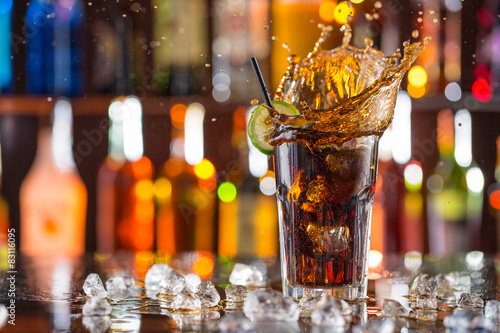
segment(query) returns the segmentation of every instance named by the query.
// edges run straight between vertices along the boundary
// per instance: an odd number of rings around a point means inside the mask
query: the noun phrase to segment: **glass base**
[[[293,286],[288,283],[288,281],[283,281],[283,295],[294,298],[296,300],[298,300],[310,293],[315,292],[326,292],[336,297],[349,301],[353,301],[357,299],[363,299],[367,297],[367,283],[361,284],[363,285],[357,287],[350,285],[343,286],[339,287],[323,288],[314,288],[303,286]]]

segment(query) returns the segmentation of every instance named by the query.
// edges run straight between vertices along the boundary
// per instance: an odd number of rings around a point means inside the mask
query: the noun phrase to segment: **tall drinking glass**
[[[298,299],[313,291],[326,291],[335,296],[347,299],[366,297],[368,258],[371,223],[371,216],[377,168],[378,148],[378,136],[372,135],[349,140],[339,145],[335,144],[319,149],[312,148],[296,142],[286,142],[276,146],[274,158],[276,175],[279,215],[281,258],[281,264],[283,280],[283,294]]]

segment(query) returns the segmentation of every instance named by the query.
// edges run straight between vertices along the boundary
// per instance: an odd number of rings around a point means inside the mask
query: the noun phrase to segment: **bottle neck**
[[[119,162],[126,160],[133,162],[139,160],[143,155],[143,143],[142,120],[142,107],[138,99],[132,97],[116,100],[110,105],[109,111],[110,119],[109,142],[108,155],[114,160]]]

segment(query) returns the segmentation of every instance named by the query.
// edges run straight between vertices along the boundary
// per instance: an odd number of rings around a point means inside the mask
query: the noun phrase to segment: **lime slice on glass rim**
[[[253,112],[249,122],[248,133],[252,143],[258,150],[267,155],[272,155],[274,152],[274,147],[269,144],[269,139],[274,127],[273,126],[269,112],[267,107],[263,105],[259,105]],[[272,101],[273,105],[276,111],[281,114],[292,115],[299,115],[300,111],[294,106],[283,101]]]

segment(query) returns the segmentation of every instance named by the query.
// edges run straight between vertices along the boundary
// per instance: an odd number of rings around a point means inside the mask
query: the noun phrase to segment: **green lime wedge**
[[[249,122],[248,130],[251,141],[258,150],[267,155],[272,155],[274,151],[274,147],[269,144],[269,139],[273,129],[272,121],[268,109],[263,105],[259,105],[253,112]],[[299,115],[300,113],[296,107],[283,101],[272,101],[273,105],[278,113],[289,115]]]

